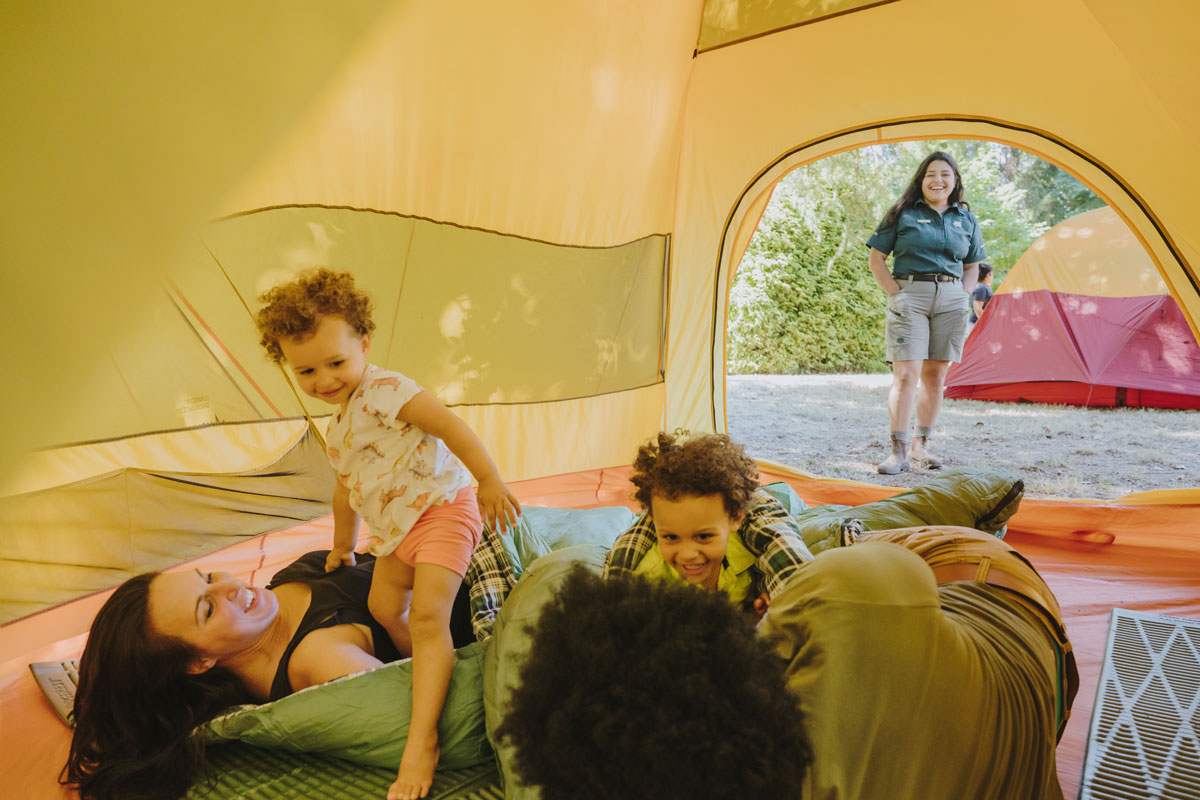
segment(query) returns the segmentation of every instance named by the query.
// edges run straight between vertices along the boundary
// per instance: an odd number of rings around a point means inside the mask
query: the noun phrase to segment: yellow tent
[[[658,429],[724,430],[725,323],[730,279],[775,183],[790,169],[833,153],[880,142],[953,137],[1007,142],[1059,165],[1094,189],[1134,232],[1195,334],[1200,316],[1200,50],[1195,45],[1200,8],[1189,0],[1134,4],[1121,0],[764,0],[425,2],[7,3],[0,38],[0,91],[6,112],[1,160],[5,378],[0,426],[0,620],[7,620],[327,509],[331,476],[316,442],[325,408],[299,396],[260,352],[247,308],[262,288],[300,268],[326,263],[352,270],[377,300],[375,360],[408,373],[455,407],[480,434],[510,482],[629,464],[636,446]],[[1011,528],[1082,538],[1081,561],[1116,533],[1151,548],[1188,548],[1193,558],[1151,559],[1177,593],[1191,592],[1200,489],[1134,495],[1118,502],[1026,501]],[[0,635],[4,719],[32,719],[42,700],[15,686],[32,652],[77,655],[80,638],[32,618],[11,625]],[[65,748],[61,729],[30,738],[7,727],[3,773],[29,774],[43,796]],[[791,475],[809,502],[874,500],[888,489]],[[625,488],[610,472],[578,489],[601,500]],[[1106,607],[1071,629],[1101,642]],[[1063,573],[1061,586],[1091,598],[1097,581]],[[1047,563],[1065,558],[1051,536],[1036,544]]]
[[[660,427],[723,430],[725,323],[729,280],[776,180],[799,164],[861,145],[930,137],[960,137],[1008,142],[1065,167],[1097,192],[1133,230],[1195,331],[1200,312],[1196,267],[1200,228],[1200,57],[1191,40],[1200,12],[1187,0],[1164,0],[1145,10],[1117,0],[1009,0],[991,3],[857,0],[561,3],[532,0],[515,3],[242,3],[28,6],[7,13],[0,77],[6,107],[3,211],[6,384],[3,413],[3,603],[7,618],[215,546],[212,531],[239,536],[320,512],[328,487],[302,413],[323,414],[261,356],[246,307],[261,289],[298,268],[327,263],[353,270],[377,299],[380,330],[373,357],[412,375],[455,407],[482,436],[507,478],[515,480],[628,463],[635,446]],[[187,522],[199,507],[241,512],[234,523]],[[1171,506],[1196,503],[1194,492],[1170,496]],[[279,478],[279,458],[304,479]]]

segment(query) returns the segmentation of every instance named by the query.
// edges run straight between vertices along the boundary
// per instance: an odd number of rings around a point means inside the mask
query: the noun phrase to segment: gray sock
[[[920,426],[916,426],[916,436],[928,438],[932,436],[934,429],[933,427]]]
[[[911,442],[909,430],[895,431],[891,431],[891,437],[906,444]]]

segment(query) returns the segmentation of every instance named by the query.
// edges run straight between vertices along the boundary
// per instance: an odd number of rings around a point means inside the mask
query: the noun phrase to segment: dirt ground
[[[1025,481],[1027,497],[1067,497],[1111,500],[1126,494],[1155,489],[1192,487],[1200,484],[1200,411],[1145,409],[1103,409],[961,400],[945,400],[930,450],[950,466],[986,466],[1020,476]],[[729,434],[754,457],[777,462],[825,476],[906,488],[922,482],[930,474],[917,471],[891,476],[878,475],[874,467],[890,453],[886,404],[891,375],[777,376],[729,376],[727,396]]]

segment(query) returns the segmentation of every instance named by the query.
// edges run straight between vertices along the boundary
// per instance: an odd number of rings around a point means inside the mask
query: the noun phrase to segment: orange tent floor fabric
[[[1066,797],[1075,796],[1080,778],[1087,734],[1112,606],[1200,619],[1200,537],[1196,536],[1196,506],[1180,507],[1163,518],[1189,514],[1190,531],[1168,535],[1164,529],[1121,522],[1121,513],[1114,516],[1119,533],[1114,542],[1103,527],[1093,536],[1071,535],[1078,518],[1085,518],[1084,505],[1068,503],[1067,523],[1054,517],[1054,501],[1025,501],[1006,539],[1033,562],[1058,596],[1079,663],[1081,688],[1059,751],[1059,772]],[[20,798],[66,798],[75,796],[55,783],[69,746],[69,733],[45,702],[28,669],[29,662],[76,657],[82,649],[90,620],[109,593],[103,592],[21,619],[0,628],[0,774],[5,775],[5,792]],[[187,567],[224,570],[261,584],[298,554],[327,546],[331,536],[332,517],[324,517],[247,540],[187,563]],[[627,466],[515,483],[512,487],[524,505],[568,507],[631,506]],[[896,490],[846,482],[817,481],[764,468],[764,481],[786,479],[810,505],[834,502],[856,504],[895,494]],[[1130,514],[1161,512],[1162,505],[1127,508]],[[1048,522],[1050,531],[1036,534],[1030,527],[1039,518]]]

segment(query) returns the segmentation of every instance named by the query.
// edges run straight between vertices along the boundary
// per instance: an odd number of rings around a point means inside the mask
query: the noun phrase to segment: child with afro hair
[[[605,563],[605,577],[634,574],[670,581],[689,583],[726,594],[731,601],[760,616],[784,582],[812,557],[785,507],[759,486],[757,466],[741,447],[724,434],[663,433],[638,449],[631,480],[636,489],[635,497],[644,510],[632,527],[617,538]]]
[[[785,664],[755,632],[738,610],[720,595],[686,585],[627,576],[606,581],[584,568],[576,568],[542,610],[531,633],[531,646],[497,737],[514,748],[513,769],[524,783],[540,787],[544,800],[598,800],[618,797],[633,800],[799,798],[810,756],[798,700],[786,689]]]

